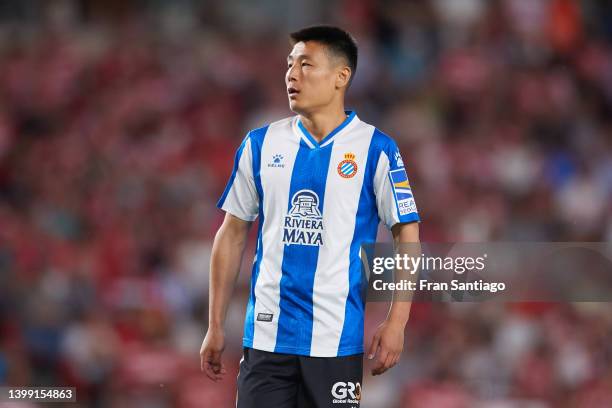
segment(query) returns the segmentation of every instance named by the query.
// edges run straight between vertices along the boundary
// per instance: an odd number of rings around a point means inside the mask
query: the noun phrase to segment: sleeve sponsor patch
[[[406,172],[404,168],[390,171],[389,173],[400,215],[405,215],[417,211],[416,206]]]

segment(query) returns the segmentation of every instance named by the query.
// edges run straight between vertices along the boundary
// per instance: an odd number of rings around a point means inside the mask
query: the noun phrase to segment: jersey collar
[[[345,111],[347,117],[342,123],[326,136],[319,142],[313,137],[299,119],[296,120],[300,135],[302,139],[311,149],[325,147],[331,143],[337,134],[347,127],[356,117],[355,111]]]

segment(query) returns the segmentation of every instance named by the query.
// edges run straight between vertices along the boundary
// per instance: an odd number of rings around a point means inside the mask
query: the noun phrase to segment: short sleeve
[[[237,217],[246,221],[251,221],[255,220],[258,214],[259,206],[259,199],[254,180],[253,164],[252,143],[248,134],[238,149],[236,153],[232,172],[227,185],[222,195],[217,204],[217,207]]]
[[[374,187],[378,212],[380,218],[389,230],[397,223],[403,223],[416,222],[420,221],[415,201],[413,194],[404,165],[403,159],[395,142],[390,138],[380,153],[374,180]]]

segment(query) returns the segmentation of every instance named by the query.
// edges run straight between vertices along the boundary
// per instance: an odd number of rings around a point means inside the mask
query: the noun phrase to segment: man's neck
[[[326,136],[343,123],[347,116],[343,106],[332,111],[321,112],[317,112],[310,114],[299,114],[302,123],[311,135],[319,142]]]

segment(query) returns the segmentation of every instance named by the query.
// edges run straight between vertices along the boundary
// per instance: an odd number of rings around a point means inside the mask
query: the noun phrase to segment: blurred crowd
[[[251,240],[226,325],[228,379],[215,385],[200,374],[198,351],[206,329],[209,255],[212,241],[224,214],[214,207],[230,173],[234,152],[247,130],[290,115],[283,82],[289,31],[312,23],[331,22],[350,29],[361,47],[357,73],[348,95],[349,107],[399,142],[420,210],[422,241],[612,241],[612,7],[607,2],[560,0],[461,0],[297,2],[188,2],[141,1],[128,8],[119,1],[66,1],[49,2],[8,2],[0,8],[0,385],[76,385],[81,407],[232,407],[253,246]],[[518,401],[526,407],[612,407],[612,308],[606,303],[560,304],[427,304],[415,304],[406,335],[406,349],[400,365],[381,377],[364,376],[363,407],[509,407]],[[384,305],[368,304],[367,334],[385,317]]]

